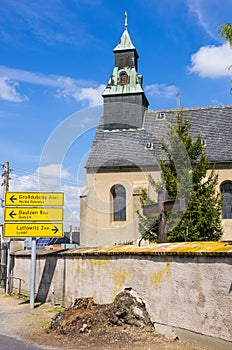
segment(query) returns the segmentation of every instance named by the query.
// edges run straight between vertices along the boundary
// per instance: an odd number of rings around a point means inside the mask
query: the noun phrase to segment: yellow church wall
[[[141,209],[139,198],[142,192],[142,188],[147,189],[150,196],[156,200],[157,194],[153,190],[148,180],[149,173],[154,179],[159,180],[160,173],[157,171],[150,172],[136,171],[127,172],[103,172],[87,174],[87,185],[85,190],[81,197],[80,220],[80,244],[83,246],[98,246],[119,244],[134,243],[140,238],[140,234],[138,230],[138,220],[137,211]],[[113,221],[113,204],[112,200],[111,189],[116,184],[120,184],[124,186],[126,190],[126,200],[127,206],[126,221]],[[220,185],[225,181],[232,180],[232,169],[216,169],[219,176],[218,187],[220,191]],[[232,219],[224,219],[222,222],[224,230],[224,234],[221,240],[232,240]]]
[[[221,184],[226,181],[232,181],[232,169],[217,169],[216,172],[217,172],[219,177],[218,180],[218,189],[219,189]]]
[[[86,246],[97,246],[136,242],[140,235],[138,231],[138,222],[137,211],[141,208],[139,200],[139,196],[141,195],[142,188],[148,189],[149,185],[148,177],[147,173],[140,171],[136,172],[123,172],[87,174],[87,188],[81,197],[81,204],[80,227],[81,237],[80,244]],[[127,206],[126,221],[113,221],[113,204],[112,200],[111,189],[116,184],[120,184],[124,186],[126,190],[126,200]],[[158,179],[158,172],[152,175]]]

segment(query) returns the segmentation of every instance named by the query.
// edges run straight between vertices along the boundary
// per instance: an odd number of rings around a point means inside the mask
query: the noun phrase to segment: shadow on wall
[[[47,256],[45,262],[44,268],[41,279],[39,285],[36,300],[39,301],[46,301],[51,285],[51,284],[56,267],[57,263],[57,257],[55,256]]]

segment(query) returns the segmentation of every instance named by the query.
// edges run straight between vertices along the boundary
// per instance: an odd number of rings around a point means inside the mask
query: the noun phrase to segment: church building
[[[86,166],[87,176],[87,185],[81,196],[80,209],[80,244],[84,246],[99,246],[130,243],[135,243],[141,236],[138,229],[138,218],[137,211],[141,209],[139,198],[144,188],[151,194],[152,189],[148,179],[149,173],[154,179],[159,180],[159,158],[162,154],[160,141],[167,134],[170,123],[175,120],[178,109],[158,110],[148,110],[149,104],[142,85],[142,76],[138,72],[138,53],[130,38],[128,31],[126,18],[125,23],[125,29],[119,42],[114,50],[114,67],[106,88],[103,92],[104,110],[98,126]],[[232,240],[232,139],[231,135],[232,125],[232,105],[221,106],[192,108],[183,108],[183,114],[191,121],[191,133],[194,139],[200,132],[205,145],[205,149],[212,165],[219,175],[218,190],[223,192],[224,203],[222,214],[222,220],[224,231],[223,240]],[[158,195],[153,192],[152,196],[156,199]]]

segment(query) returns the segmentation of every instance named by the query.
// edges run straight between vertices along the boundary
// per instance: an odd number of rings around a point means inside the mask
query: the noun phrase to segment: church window
[[[201,140],[201,144],[203,147],[207,146],[206,141],[207,140],[203,139]]]
[[[126,85],[128,82],[128,76],[126,72],[121,72],[120,75],[120,84],[122,85]]]
[[[223,200],[222,217],[224,219],[231,219],[232,217],[232,182],[230,181],[228,181],[221,184],[220,188],[223,196]]]
[[[149,142],[147,142],[145,148],[145,149],[152,150],[153,150],[154,146],[153,143]]]
[[[120,185],[117,184],[112,187],[111,192],[113,200],[113,221],[126,221],[126,191],[124,186]]]
[[[160,111],[157,115],[157,119],[165,119],[165,113],[161,112]]]

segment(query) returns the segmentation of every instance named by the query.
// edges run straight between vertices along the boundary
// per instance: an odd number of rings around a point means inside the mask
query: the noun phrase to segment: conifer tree
[[[224,41],[229,43],[232,48],[232,24],[221,24],[219,28],[220,30],[220,37],[224,39]],[[228,67],[227,67],[230,71],[232,68],[232,64]],[[232,85],[232,80],[230,81],[231,83]]]
[[[168,233],[168,241],[199,241],[218,240],[222,234],[221,217],[222,203],[221,194],[217,192],[217,188],[218,176],[214,170],[209,170],[210,165],[209,160],[206,154],[201,134],[199,133],[195,141],[190,133],[191,125],[188,119],[183,117],[183,113],[180,109],[177,114],[175,125],[171,125],[167,136],[167,140],[161,142],[162,148],[164,152],[164,157],[160,159],[161,182],[157,183],[150,175],[149,180],[151,185],[156,191],[162,188],[168,190],[168,200],[173,200],[181,198],[185,199],[187,204],[187,208],[184,214],[179,212],[172,212],[167,214],[168,223],[167,227]],[[145,217],[139,215],[139,229],[143,237],[151,241],[158,241],[158,225],[159,217],[156,213]],[[152,203],[152,201],[145,190],[141,197],[141,205]]]
[[[229,43],[232,47],[232,25],[230,24],[223,24],[219,26],[220,30],[220,35],[223,39],[224,37],[225,42],[229,42]]]

